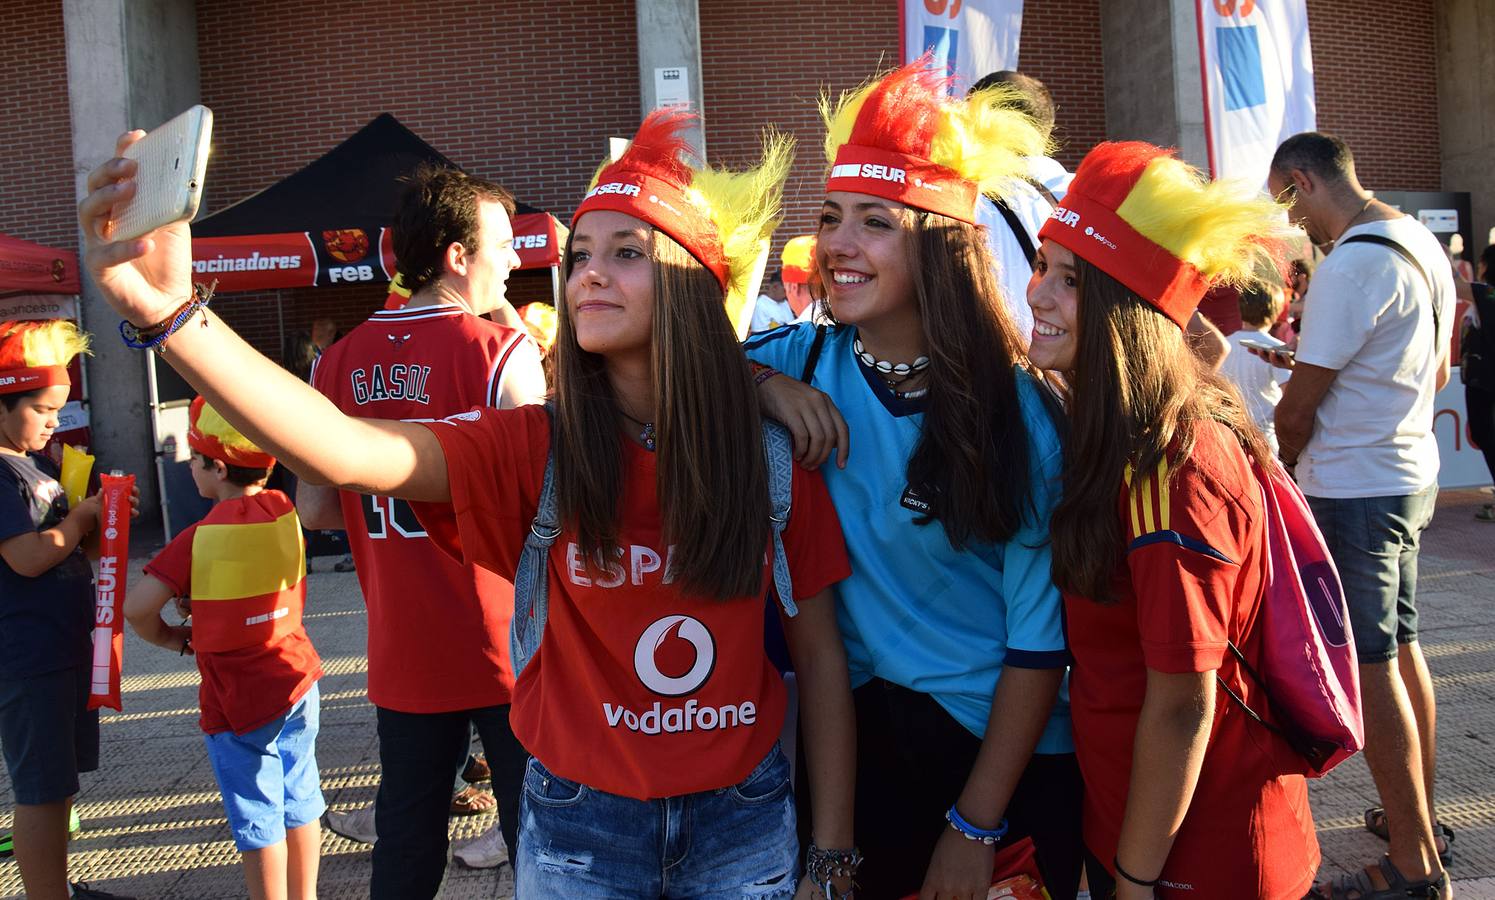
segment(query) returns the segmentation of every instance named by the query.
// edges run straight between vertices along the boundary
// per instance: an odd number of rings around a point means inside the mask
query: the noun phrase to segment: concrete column
[[[87,173],[112,155],[117,137],[128,128],[152,129],[200,100],[195,13],[193,0],[64,0],[71,122],[77,198],[85,196]],[[159,507],[144,354],[124,347],[115,330],[118,319],[85,275],[82,298],[84,325],[95,336],[93,356],[87,359],[91,423],[99,469],[120,468],[137,476],[144,514],[155,515]]]
[[[1105,80],[1107,137],[1116,140],[1144,140],[1166,147],[1177,147],[1182,158],[1203,169],[1208,167],[1195,0],[1109,0],[1101,5],[1102,49]]]
[[[636,10],[641,106],[642,115],[669,101],[683,78],[688,86],[687,96],[692,110],[704,113],[698,0],[636,0]],[[692,146],[705,158],[705,138],[703,128],[695,127],[688,136]],[[661,86],[666,96],[661,97]]]
[[[1444,0],[1436,4],[1438,95],[1443,190],[1468,191],[1471,195],[1474,246],[1466,249],[1469,259],[1475,263],[1488,242],[1489,229],[1495,225],[1495,106],[1495,84],[1488,76],[1495,68],[1495,7],[1486,0]]]

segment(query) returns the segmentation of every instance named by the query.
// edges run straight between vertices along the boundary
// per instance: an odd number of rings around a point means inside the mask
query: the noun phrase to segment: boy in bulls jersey
[[[276,461],[236,431],[199,397],[191,404],[188,443],[193,452],[192,473],[201,494],[217,503],[204,519],[184,530],[145,567],[145,576],[129,590],[124,609],[131,626],[145,640],[171,650],[195,654],[201,676],[199,721],[252,897],[315,897],[320,841],[319,819],[325,808],[315,756],[315,740],[318,730],[320,661],[303,628],[305,552],[295,508],[286,494],[263,487]],[[188,599],[193,624],[172,626],[161,620],[160,611],[174,596]]]

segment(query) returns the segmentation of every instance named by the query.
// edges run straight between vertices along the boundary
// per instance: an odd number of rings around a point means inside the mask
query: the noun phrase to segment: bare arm
[[[1231,349],[1229,343],[1219,329],[1196,309],[1188,324],[1186,332],[1190,345],[1197,357],[1213,370],[1218,370]]]
[[[1274,417],[1281,458],[1286,466],[1294,466],[1312,434],[1317,409],[1337,376],[1338,371],[1304,363],[1296,363],[1293,368],[1293,375],[1283,386],[1283,393],[1274,413]]]
[[[11,569],[21,576],[31,578],[39,577],[66,559],[97,525],[101,497],[96,494],[79,503],[56,527],[42,531],[19,534],[0,543],[0,556]]]
[[[169,626],[161,618],[160,613],[173,594],[172,588],[162,581],[150,575],[146,574],[130,587],[125,598],[124,613],[131,626],[140,637],[148,642],[167,649],[180,651],[186,648],[186,641],[190,638],[191,630],[189,626]]]
[[[1142,880],[1156,880],[1162,871],[1178,831],[1189,808],[1204,758],[1214,713],[1214,672],[1169,674],[1148,670],[1146,692],[1134,742],[1131,778],[1116,860],[1131,875]],[[1117,899],[1152,897],[1152,890],[1117,877]]]
[[[295,500],[297,514],[303,526],[311,530],[342,530],[346,527],[340,502],[339,493],[336,488],[311,484],[301,479],[297,484]]]
[[[1017,784],[1029,762],[1054,705],[1065,669],[1031,669],[1005,665],[998,681],[981,747],[956,805],[961,817],[978,828],[993,829],[999,825]],[[947,826],[940,837],[926,875],[920,898],[982,896],[990,886],[996,848],[972,841]]]
[[[408,499],[441,502],[450,500],[444,455],[436,438],[421,425],[356,419],[345,416],[325,397],[254,350],[211,312],[205,312],[169,339],[163,358],[248,437],[311,481]],[[180,222],[133,241],[111,242],[104,236],[114,205],[134,196],[136,163],[117,157],[92,172],[88,179],[89,194],[78,206],[88,270],[115,311],[138,326],[149,326],[167,319],[192,294],[191,237],[188,225]],[[140,131],[121,137],[118,153],[140,138]]]
[[[854,843],[852,822],[856,751],[856,726],[844,648],[836,618],[834,590],[828,589],[813,597],[799,602],[799,615],[784,620],[786,635],[800,689],[800,708],[814,825],[813,842],[823,849],[849,849]],[[839,890],[849,889],[849,883],[837,885]]]
[[[514,349],[503,373],[503,380],[498,399],[499,409],[510,409],[524,405],[544,402],[547,392],[543,367],[538,346],[528,338],[524,338]],[[519,326],[522,331],[523,327],[522,321]]]
[[[845,468],[849,454],[849,431],[844,419],[828,395],[809,385],[781,373],[769,378],[759,385],[757,393],[764,414],[781,423],[791,432],[796,460],[807,468],[816,469],[836,452],[838,467]]]

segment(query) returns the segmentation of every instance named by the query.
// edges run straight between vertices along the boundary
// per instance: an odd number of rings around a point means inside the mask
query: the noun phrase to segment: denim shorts
[[[79,792],[79,773],[97,770],[99,757],[99,711],[87,709],[92,669],[86,665],[24,678],[0,680],[0,743],[17,805],[42,805],[63,801]]]
[[[1415,603],[1419,544],[1422,532],[1430,523],[1436,506],[1437,486],[1409,495],[1343,499],[1310,497],[1306,498],[1333,558],[1342,582],[1359,663],[1366,664],[1382,663],[1397,657],[1399,644],[1414,643],[1418,637],[1418,617]]]
[[[210,761],[221,792],[236,847],[242,852],[264,849],[284,840],[288,831],[316,821],[327,808],[321,791],[315,753],[315,741],[319,728],[319,691],[316,684],[281,717],[253,731],[241,735],[227,732],[204,735]]]
[[[704,900],[740,900],[744,898],[792,898],[798,879],[798,842],[788,760],[777,746],[741,783],[724,788],[646,802],[607,793],[553,775],[535,758],[528,763],[521,805],[516,884],[521,897],[562,897],[589,900],[633,898],[700,898]]]

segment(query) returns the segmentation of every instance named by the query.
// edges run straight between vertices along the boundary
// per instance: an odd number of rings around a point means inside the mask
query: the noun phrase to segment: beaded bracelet
[[[977,828],[966,821],[960,814],[954,804],[944,815],[950,826],[967,839],[991,846],[1000,841],[1008,831],[1008,824],[1005,818],[1001,821],[996,829],[989,830]]]
[[[827,900],[848,900],[854,895],[855,885],[844,893],[837,892],[832,883],[833,879],[839,877],[853,877],[864,859],[858,848],[854,847],[848,850],[825,850],[811,843],[806,850],[805,872],[814,886],[823,892]]]
[[[771,367],[764,365],[755,364],[755,371],[753,378],[755,386],[761,386],[764,382],[773,377],[782,373]]]
[[[181,329],[200,310],[205,309],[212,298],[217,283],[215,279],[212,285],[194,284],[192,296],[169,317],[161,322],[146,328],[140,328],[127,321],[120,321],[119,330],[123,342],[132,349],[152,350],[163,354],[166,340]],[[204,315],[202,325],[206,327],[208,318]]]

